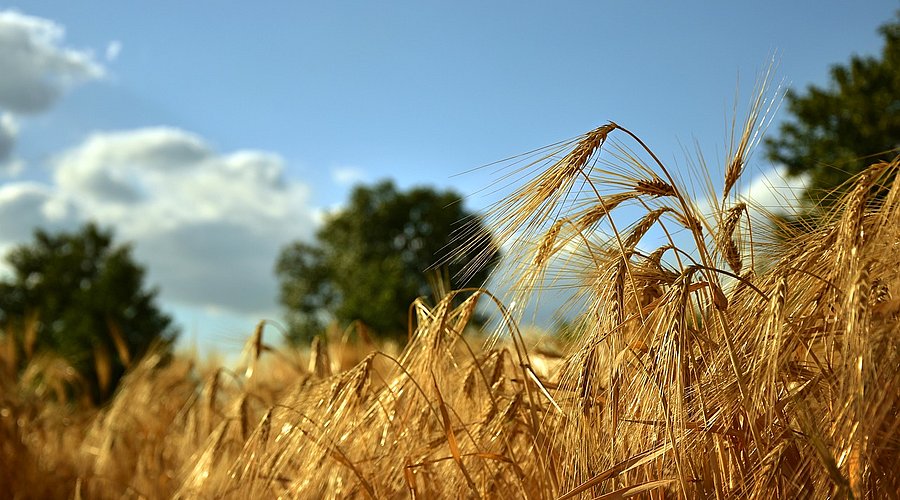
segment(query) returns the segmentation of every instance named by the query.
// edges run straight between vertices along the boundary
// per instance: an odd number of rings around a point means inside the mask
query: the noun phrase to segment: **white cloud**
[[[18,114],[28,114],[40,112],[49,108],[67,87],[76,83],[102,77],[106,71],[96,62],[92,53],[63,47],[64,29],[56,23],[46,19],[24,15],[14,11],[6,10],[0,13],[0,107]]]
[[[279,250],[287,242],[310,235],[314,224],[306,186],[285,179],[283,160],[277,155],[256,151],[241,151],[225,154],[216,153],[201,137],[173,128],[148,128],[121,132],[97,133],[55,159],[52,187],[10,182],[2,189],[34,193],[4,210],[4,198],[0,196],[0,210],[17,219],[17,213],[30,214],[22,219],[21,226],[46,226],[51,217],[76,213],[79,220],[95,220],[103,226],[114,228],[119,241],[134,241],[136,258],[148,267],[148,279],[161,288],[161,299],[181,305],[263,316],[274,313],[278,288],[272,271]],[[25,239],[31,228],[15,233],[15,239]],[[0,219],[4,239],[13,240]]]
[[[107,62],[112,62],[116,60],[120,54],[122,49],[122,44],[119,40],[114,40],[109,42],[106,48],[105,54],[105,58]]]
[[[774,167],[755,177],[749,186],[740,191],[739,197],[753,207],[760,208],[773,213],[783,213],[788,212],[800,206],[803,193],[809,181],[804,177],[787,177],[784,167]]]
[[[333,181],[339,185],[344,186],[350,186],[366,180],[367,176],[363,170],[355,167],[340,167],[332,169],[331,173]]]
[[[145,190],[152,190],[168,180],[171,170],[192,168],[198,163],[213,155],[199,138],[179,130],[167,128],[147,128],[131,131],[94,134],[78,147],[62,154],[57,163],[55,177],[57,184],[66,191],[86,197],[85,202],[93,205],[128,204],[137,203],[146,195]]]
[[[190,222],[141,236],[136,247],[136,257],[149,265],[151,278],[161,286],[164,299],[212,310],[223,310],[262,317],[276,314],[277,290],[273,270],[280,246],[297,236],[281,229],[278,224],[266,222],[256,225],[243,223],[224,216],[220,221]]]
[[[74,207],[57,198],[52,188],[44,185],[32,182],[18,182],[0,185],[0,228],[2,228],[2,239],[0,239],[0,249],[3,255],[14,244],[30,239],[35,228],[43,228],[49,230],[56,230],[74,227],[77,215]]]
[[[803,193],[809,181],[804,177],[787,177],[784,167],[776,166],[761,171],[745,184],[743,176],[738,182],[735,191],[737,199],[746,203],[755,215],[792,213],[802,205]],[[708,194],[697,201],[697,210],[703,217],[711,220],[714,216],[715,208],[718,204],[718,195],[714,201]]]
[[[0,174],[13,176],[23,169],[24,163],[12,156],[18,134],[18,124],[13,115],[34,114],[45,111],[51,107],[67,88],[77,83],[103,77],[106,70],[95,60],[91,51],[80,51],[62,46],[65,33],[63,28],[51,20],[25,15],[12,10],[0,10]]]
[[[5,170],[2,166],[11,158],[14,146],[18,133],[18,127],[16,122],[12,115],[8,113],[0,113],[0,171]]]

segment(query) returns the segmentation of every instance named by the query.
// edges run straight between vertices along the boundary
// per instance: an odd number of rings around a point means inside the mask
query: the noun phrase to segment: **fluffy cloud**
[[[260,317],[274,315],[277,298],[273,269],[279,246],[294,237],[276,224],[264,224],[256,226],[225,218],[218,221],[184,223],[143,237],[138,244],[137,257],[150,265],[152,278],[161,285],[166,298],[172,301],[218,311],[223,310]]]
[[[792,211],[800,206],[802,195],[809,181],[803,177],[788,177],[783,167],[775,167],[754,178],[750,185],[740,192],[740,197],[750,205],[754,207],[777,213],[784,213]]]
[[[788,177],[783,167],[777,166],[758,171],[751,179],[749,173],[740,179],[735,190],[738,200],[745,202],[757,216],[765,213],[778,214],[791,213],[801,207],[803,193],[809,181],[803,177]],[[707,196],[698,200],[697,209],[705,218],[713,218],[716,201],[712,199]],[[743,182],[748,178],[750,182]]]
[[[35,228],[43,228],[47,230],[59,230],[74,227],[76,220],[75,209],[57,197],[52,189],[45,185],[29,182],[0,185],[0,227],[2,231],[0,239],[0,257],[4,257],[14,245],[30,239]],[[0,275],[9,272],[4,260],[0,262]]]
[[[84,197],[85,202],[93,205],[128,204],[138,203],[150,191],[161,188],[169,182],[171,174],[178,174],[177,170],[191,170],[200,162],[210,158],[212,154],[199,138],[178,130],[165,128],[151,128],[132,131],[96,134],[87,139],[81,146],[62,154],[57,164],[55,178],[59,186],[66,191]]]
[[[0,174],[14,175],[23,168],[23,162],[12,157],[18,133],[18,125],[13,114],[23,115],[40,113],[50,108],[67,88],[76,83],[104,77],[105,69],[96,62],[92,53],[63,47],[64,28],[50,20],[25,15],[9,10],[0,10]]]
[[[0,191],[0,211],[15,219],[26,213],[17,224],[26,230],[7,235],[5,221],[0,219],[4,239],[26,240],[32,226],[73,224],[69,219],[98,221],[101,225],[114,228],[119,239],[134,242],[136,258],[147,266],[149,280],[161,288],[163,300],[182,305],[264,316],[274,312],[277,290],[272,268],[281,246],[297,238],[309,236],[313,223],[306,186],[285,179],[283,160],[276,155],[255,151],[241,151],[220,155],[201,138],[181,130],[169,128],[148,128],[129,131],[94,134],[76,147],[58,156],[54,163],[53,185],[45,186],[20,183],[7,184]]]
[[[0,11],[0,99],[0,107],[18,114],[31,114],[46,110],[55,102],[65,88],[74,83],[99,78],[104,75],[104,68],[96,62],[93,55],[87,51],[80,51],[60,46],[64,36],[64,28],[50,20],[24,15],[14,11]]]

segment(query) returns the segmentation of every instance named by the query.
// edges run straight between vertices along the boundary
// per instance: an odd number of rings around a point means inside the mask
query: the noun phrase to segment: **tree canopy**
[[[900,13],[894,20],[879,29],[885,41],[880,57],[853,56],[847,65],[836,65],[831,68],[829,85],[825,88],[811,84],[804,92],[789,91],[786,97],[790,118],[781,125],[778,137],[765,140],[769,158],[786,166],[788,174],[794,176],[808,174],[810,182],[806,196],[816,199],[842,184],[853,175],[881,160],[888,161],[897,155],[900,144]]]
[[[283,249],[276,265],[281,291],[281,302],[286,308],[291,340],[304,341],[321,332],[325,321],[335,320],[344,325],[357,319],[380,334],[406,340],[408,308],[417,297],[428,296],[430,292],[426,271],[437,262],[447,259],[449,245],[462,221],[467,221],[466,230],[481,235],[489,253],[496,254],[496,248],[480,221],[462,207],[459,195],[451,191],[437,191],[426,186],[400,192],[389,180],[370,187],[362,186],[355,188],[346,207],[329,216],[317,233],[314,243],[294,242]],[[485,248],[469,248],[448,261],[447,273],[456,276],[465,263]],[[457,287],[482,285],[494,264],[493,260],[463,283],[454,283]]]
[[[88,380],[95,400],[107,397],[123,374],[127,364],[144,353],[155,341],[168,347],[178,333],[168,316],[159,310],[155,302],[156,291],[144,287],[144,269],[132,260],[130,247],[126,245],[113,245],[113,234],[89,223],[77,232],[54,234],[36,230],[33,243],[17,246],[6,256],[13,275],[0,283],[0,327],[8,334],[19,334],[29,328],[36,334],[28,349],[54,352],[62,356]]]

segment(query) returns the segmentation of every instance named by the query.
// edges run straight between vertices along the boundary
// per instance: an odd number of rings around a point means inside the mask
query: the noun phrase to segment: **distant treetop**
[[[806,196],[815,201],[873,163],[892,160],[900,150],[900,12],[894,20],[882,26],[879,30],[885,41],[880,57],[853,56],[848,64],[832,66],[828,87],[808,86],[805,92],[790,91],[787,95],[788,111],[792,117],[781,125],[778,137],[766,139],[766,150],[770,159],[786,166],[788,174],[794,176],[809,175],[810,183]]]

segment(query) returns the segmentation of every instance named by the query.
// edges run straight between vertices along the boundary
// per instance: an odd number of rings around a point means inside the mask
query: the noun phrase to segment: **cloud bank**
[[[0,215],[0,223],[4,228],[2,237],[6,245],[27,239],[33,227],[70,228],[89,219],[115,229],[118,241],[133,241],[136,258],[148,267],[148,279],[162,290],[162,299],[187,306],[257,315],[272,315],[278,292],[272,268],[282,245],[311,233],[313,221],[307,186],[284,178],[284,162],[278,155],[257,151],[242,151],[220,154],[199,136],[175,128],[157,127],[124,131],[96,133],[54,160],[52,181],[46,185],[31,183],[8,183],[0,188]]]
[[[752,180],[749,186],[740,191],[740,198],[753,207],[760,208],[773,213],[788,213],[800,207],[805,189],[808,185],[808,179],[804,177],[788,177],[785,168],[781,166],[777,166],[763,172]]]
[[[59,97],[66,88],[73,84],[102,77],[105,73],[104,68],[96,62],[92,52],[62,47],[65,31],[61,26],[47,19],[24,15],[14,11],[0,11],[0,66],[2,73],[0,80],[0,107],[18,114],[32,114],[47,110]]]
[[[0,10],[0,174],[11,175],[17,174],[22,168],[22,162],[13,158],[18,131],[18,122],[15,115],[33,115],[47,111],[69,87],[78,83],[101,78],[105,75],[105,68],[97,62],[90,51],[80,51],[62,46],[65,31],[59,24],[46,19],[25,15],[12,10]]]
[[[18,133],[18,126],[12,115],[8,113],[0,113],[0,170],[4,170],[3,165],[9,162]]]
[[[276,154],[250,150],[221,153],[201,137],[178,128],[150,127],[132,130],[95,133],[49,162],[51,174],[45,182],[15,181],[0,185],[0,253],[30,239],[35,227],[51,231],[71,230],[90,220],[113,229],[119,242],[133,241],[135,257],[148,268],[148,280],[161,288],[161,299],[175,306],[259,316],[274,314],[277,290],[272,268],[282,245],[311,234],[314,223],[306,186],[284,178],[284,161]],[[106,70],[90,51],[65,46],[65,29],[54,21],[0,9],[0,173],[9,176],[20,171],[24,163],[14,157],[22,118],[48,112],[73,85],[106,77]],[[112,40],[105,49],[105,61],[114,61],[121,53],[122,43]]]

